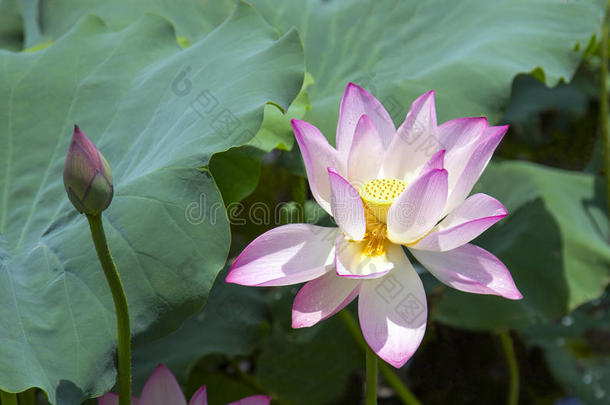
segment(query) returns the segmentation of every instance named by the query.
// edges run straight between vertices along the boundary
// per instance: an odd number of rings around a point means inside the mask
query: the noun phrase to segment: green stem
[[[405,386],[397,375],[391,370],[389,366],[384,363],[380,363],[379,366],[380,372],[383,376],[385,380],[394,390],[397,395],[401,400],[403,404],[416,405],[422,405],[419,401],[409,389]]]
[[[379,362],[378,367],[380,372],[384,377],[385,381],[390,385],[403,404],[408,405],[422,405],[419,401],[406,385],[401,380],[391,368],[385,362]],[[346,310],[341,310],[339,315],[344,322],[351,335],[364,351],[370,350],[366,342],[363,337],[359,327],[352,315]]]
[[[508,368],[510,381],[509,384],[509,390],[507,404],[510,405],[517,405],[519,397],[519,372],[516,358],[512,339],[508,330],[500,333],[500,337]]]
[[[610,137],[608,129],[608,92],[607,85],[608,63],[608,45],[609,27],[608,18],[609,20],[608,5],[610,2],[607,1],[605,19],[602,27],[601,42],[601,55],[600,78],[600,125],[604,148],[604,163],[606,182],[607,213],[610,217]]]
[[[36,388],[31,388],[19,394],[18,393],[19,405],[35,405],[35,400]]]
[[[113,297],[117,319],[118,349],[118,375],[119,397],[119,405],[129,405],[131,401],[131,378],[130,325],[127,301],[121,281],[116,267],[108,247],[103,227],[101,215],[87,215],[93,240],[99,260],[101,264]]]
[[[17,399],[17,395],[13,393],[10,393],[0,390],[0,401],[2,405],[16,405],[18,404]]]
[[[378,372],[377,367],[377,357],[376,353],[371,350],[373,349],[367,348],[366,353],[366,396],[365,405],[377,405],[377,376]]]

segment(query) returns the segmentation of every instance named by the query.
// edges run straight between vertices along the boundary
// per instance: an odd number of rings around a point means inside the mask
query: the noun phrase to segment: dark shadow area
[[[78,405],[87,398],[91,394],[85,392],[71,381],[67,380],[60,380],[60,382],[56,389],[56,403],[64,405]]]

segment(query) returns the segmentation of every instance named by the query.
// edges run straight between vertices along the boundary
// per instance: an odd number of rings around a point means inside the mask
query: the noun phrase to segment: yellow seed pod
[[[406,187],[406,183],[402,180],[393,178],[386,178],[371,180],[361,186],[359,192],[362,199],[366,206],[380,222],[386,223],[387,212],[395,199],[403,192]]]

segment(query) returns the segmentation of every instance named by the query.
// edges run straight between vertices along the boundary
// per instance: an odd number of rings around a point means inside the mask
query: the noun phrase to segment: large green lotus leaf
[[[296,25],[304,40],[307,59],[307,69],[316,81],[308,91],[312,107],[305,118],[318,125],[333,142],[340,98],[348,81],[354,81],[375,94],[385,105],[395,122],[401,122],[412,100],[425,91],[435,89],[440,121],[462,116],[485,115],[495,122],[508,102],[512,80],[517,73],[536,71],[536,76],[554,86],[561,78],[570,79],[579,63],[582,51],[601,24],[605,4],[604,0],[569,2],[558,0],[434,0],[422,2],[415,0],[356,0],[334,1],[312,0],[252,0],[254,4],[273,25],[287,30]],[[166,15],[177,28],[178,34],[192,41],[209,31],[230,11],[233,2],[229,0],[198,1],[188,0],[176,8],[173,1],[111,0],[102,2],[91,0],[23,0],[21,7],[26,27],[26,46],[42,41],[40,35],[53,39],[69,29],[81,15],[89,13],[99,14],[115,27],[122,27],[145,11]]]
[[[429,1],[407,0],[328,1],[318,0],[251,0],[272,25],[285,29],[296,26],[304,40],[307,69],[315,81],[308,91],[311,101],[311,109],[305,119],[318,126],[333,143],[340,99],[348,80],[364,86],[381,100],[396,123],[401,123],[413,99],[431,89],[435,89],[439,122],[458,117],[484,115],[494,122],[508,102],[513,78],[518,73],[536,71],[538,77],[544,76],[547,84],[554,85],[562,78],[570,79],[579,63],[581,55],[575,48],[584,49],[601,24],[605,0],[569,2],[558,0],[433,0]]]
[[[264,105],[270,100],[286,109],[299,91],[303,77],[303,50],[294,30],[279,38],[252,7],[241,2],[231,18],[203,39],[183,51],[176,42],[173,26],[161,16],[148,15],[121,31],[113,32],[97,17],[84,17],[74,28],[43,51],[17,54],[1,50],[0,103],[2,135],[0,153],[0,322],[0,388],[15,392],[35,385],[44,389],[53,403],[78,404],[83,398],[102,394],[114,384],[115,323],[111,297],[91,243],[85,218],[77,213],[66,198],[62,182],[63,161],[74,123],[78,123],[98,146],[114,170],[115,199],[103,216],[109,242],[125,285],[132,318],[132,333],[151,338],[169,333],[202,305],[219,270],[224,266],[229,244],[229,225],[220,195],[206,167],[212,154],[249,142],[262,122]]]
[[[492,329],[509,327],[518,328],[544,320],[556,319],[585,302],[599,297],[610,280],[610,247],[607,243],[608,233],[608,220],[604,213],[605,205],[603,189],[593,174],[564,171],[529,163],[513,161],[490,165],[474,190],[490,194],[504,203],[510,215],[474,242],[496,254],[507,266],[524,298],[518,301],[511,301],[497,297],[463,293],[447,287],[437,292],[439,303],[434,313],[436,319],[456,326],[480,329]]]
[[[309,107],[309,100],[306,89],[312,82],[311,77],[306,74],[302,89],[285,113],[272,103],[265,106],[263,123],[253,139],[246,145],[214,155],[210,163],[210,170],[221,192],[224,201],[227,206],[239,202],[254,191],[260,178],[260,164],[265,155],[275,148],[290,151],[294,143],[294,136],[291,125],[291,118],[301,119]]]
[[[105,1],[87,0],[21,0],[21,9],[25,24],[25,36],[26,48],[47,40],[54,40],[66,32],[83,16],[87,14],[97,14],[113,29],[120,29],[127,26],[147,12],[163,16],[170,20],[176,28],[176,34],[191,43],[205,35],[221,23],[231,12],[235,4],[235,0],[194,0],[180,1],[179,7],[174,0],[109,0]]]
[[[111,0],[102,2],[91,0],[54,0],[50,1],[24,0],[21,5],[22,12],[27,25],[25,30],[27,46],[32,46],[45,40],[52,40],[68,30],[84,14],[97,14],[113,29],[120,29],[132,22],[145,12],[160,14],[169,19],[176,28],[178,36],[185,39],[187,44],[204,35],[222,22],[234,7],[234,0],[221,0],[207,1],[191,0],[182,2],[180,7],[176,7],[174,1]],[[210,164],[210,169],[226,204],[239,201],[252,192],[258,181],[260,170],[260,161],[265,153],[276,147],[289,150],[293,147],[293,136],[290,122],[290,118],[302,118],[308,101],[305,90],[309,83],[305,83],[294,104],[289,107],[285,114],[272,104],[265,106],[265,118],[257,136],[252,139],[249,146],[234,149],[215,155]]]

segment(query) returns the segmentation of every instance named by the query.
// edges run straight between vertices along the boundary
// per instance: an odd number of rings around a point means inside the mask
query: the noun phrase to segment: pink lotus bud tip
[[[113,197],[113,188],[112,173],[109,165],[104,157],[76,124],[66,157],[63,175],[64,185],[69,199],[77,210],[88,215],[98,215],[108,207]]]

